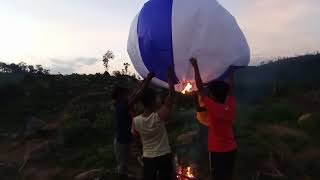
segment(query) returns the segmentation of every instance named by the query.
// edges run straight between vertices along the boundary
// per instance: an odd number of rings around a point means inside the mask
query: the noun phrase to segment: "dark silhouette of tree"
[[[24,73],[28,72],[28,69],[26,63],[22,62],[21,62],[17,65],[20,67],[20,71],[22,72],[26,72]]]
[[[49,75],[50,74],[50,70],[46,69],[44,69],[43,72],[45,75]]]
[[[0,62],[0,71],[6,73],[9,71],[8,66],[6,63]]]
[[[130,64],[126,62],[126,63],[123,64],[124,66],[123,74],[127,75],[128,73],[128,68],[130,65]]]
[[[33,65],[28,65],[28,72],[31,73],[36,73],[36,70]]]
[[[113,70],[112,75],[116,77],[120,77],[121,76],[121,72],[119,71],[114,71]]]
[[[103,63],[103,64],[105,68],[107,72],[109,68],[109,61],[113,59],[114,59],[115,56],[114,55],[112,51],[108,50],[103,56],[103,61],[102,59]]]
[[[36,67],[35,67],[32,65],[27,65],[26,63],[22,62],[21,62],[18,64],[10,63],[12,64],[7,64],[3,62],[0,62],[0,72],[7,73],[25,73],[36,74],[34,73],[47,74],[47,76],[50,72],[50,70],[43,68],[42,65],[36,65]]]
[[[44,69],[43,69],[42,65],[36,65],[37,74],[38,73],[43,74]]]
[[[19,65],[13,63],[9,65],[9,72],[14,73],[21,73],[22,71],[20,67],[19,66]]]

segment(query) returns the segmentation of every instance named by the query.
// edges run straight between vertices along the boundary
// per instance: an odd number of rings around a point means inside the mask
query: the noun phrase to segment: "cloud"
[[[50,59],[51,64],[52,62],[51,72],[54,73],[59,73],[66,74],[77,73],[80,71],[78,70],[82,68],[85,66],[90,66],[95,64],[99,61],[97,58],[93,58],[80,57],[70,60],[54,58]]]
[[[245,10],[242,10],[237,16],[238,20],[248,39],[253,54],[258,54],[262,57],[269,58],[281,56],[292,56],[309,52],[313,52],[319,50],[320,44],[320,38],[315,37],[315,32],[319,32],[320,28],[313,25],[318,24],[317,19],[320,14],[318,10],[320,3],[316,0],[303,1],[299,0],[259,0],[257,1],[250,1],[250,3],[246,3]],[[253,61],[257,58],[253,56]]]
[[[53,64],[51,68],[50,67],[50,72],[54,74],[70,74],[75,73],[76,69],[75,67],[69,66],[64,66],[56,64]]]
[[[94,64],[99,60],[95,58],[85,58],[81,57],[83,58],[78,58],[74,61],[76,61],[83,64],[84,65],[93,65]]]
[[[247,7],[248,9],[242,14],[243,22],[248,27],[264,31],[271,32],[279,32],[279,30],[283,30],[291,26],[296,25],[295,23],[298,22],[302,23],[314,10],[314,4],[307,1],[295,0],[260,0],[252,3]]]

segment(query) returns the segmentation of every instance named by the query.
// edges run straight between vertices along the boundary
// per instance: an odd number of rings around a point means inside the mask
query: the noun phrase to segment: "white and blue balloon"
[[[166,72],[168,67],[173,65],[177,82],[176,83],[176,90],[181,91],[187,83],[194,84],[194,74],[189,59],[193,57],[197,58],[201,75],[204,82],[207,83],[217,79],[223,79],[228,76],[228,71],[234,67],[239,67],[248,66],[250,59],[250,50],[248,44],[244,35],[233,16],[215,0],[149,0],[143,7],[132,23],[128,40],[128,52],[132,62],[136,70],[141,76],[145,78],[149,72],[155,72],[156,76],[153,81],[156,85],[167,87],[167,81]]]

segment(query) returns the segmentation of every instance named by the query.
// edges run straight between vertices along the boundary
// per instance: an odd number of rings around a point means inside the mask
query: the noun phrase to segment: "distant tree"
[[[8,72],[8,65],[6,63],[0,62],[0,71],[6,73]]]
[[[20,67],[19,66],[19,65],[12,63],[8,66],[9,72],[14,73],[21,73],[22,71]]]
[[[133,77],[135,79],[140,80],[140,77],[138,76],[134,73],[130,76]]]
[[[26,63],[22,62],[21,61],[18,65],[20,68],[21,72],[25,72],[24,73],[28,72]]]
[[[266,64],[270,64],[273,63],[273,60],[268,60]]]
[[[37,73],[43,74],[44,72],[44,67],[43,69],[42,65],[36,65],[36,69]]]
[[[110,76],[109,72],[105,71],[103,74],[103,75],[108,76]]]
[[[113,76],[117,77],[121,76],[121,72],[119,71],[113,71],[112,74]]]
[[[46,69],[44,69],[43,72],[45,75],[49,75],[50,74],[50,70]]]
[[[102,59],[104,67],[105,67],[106,71],[108,71],[109,67],[109,61],[113,59],[114,59],[115,56],[114,55],[112,51],[108,50],[103,56],[103,59]]]
[[[33,65],[29,65],[27,66],[29,73],[36,73],[36,70]]]
[[[260,66],[265,65],[267,63],[265,61],[261,61],[260,64]]]
[[[0,63],[0,72],[9,73],[29,73],[33,74],[36,73],[45,74],[49,74],[50,71],[47,69],[45,69],[41,66],[43,65],[36,65],[36,67],[35,67],[32,65],[27,65],[26,63],[22,62],[21,62],[18,64],[13,64],[15,63],[8,64],[1,62]]]
[[[126,62],[127,63],[122,64],[124,65],[123,74],[128,75],[128,68],[130,65],[130,64]]]

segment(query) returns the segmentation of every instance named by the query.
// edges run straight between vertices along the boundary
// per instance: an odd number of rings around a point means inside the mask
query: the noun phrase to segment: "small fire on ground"
[[[184,89],[184,90],[180,92],[183,94],[185,94],[191,92],[192,87],[193,87],[191,83],[190,82],[188,83],[187,84]]]
[[[190,180],[196,179],[194,175],[194,173],[191,167],[189,166],[185,167],[185,168],[181,165],[179,165],[177,169],[177,180],[188,180],[192,179]]]

